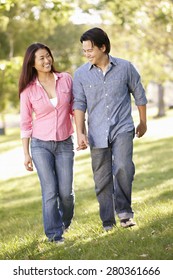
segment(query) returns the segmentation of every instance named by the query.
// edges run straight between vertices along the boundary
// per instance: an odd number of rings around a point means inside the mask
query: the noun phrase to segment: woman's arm
[[[26,170],[31,171],[33,171],[33,166],[32,159],[30,155],[29,148],[30,138],[22,138],[22,142],[24,154],[24,163]]]

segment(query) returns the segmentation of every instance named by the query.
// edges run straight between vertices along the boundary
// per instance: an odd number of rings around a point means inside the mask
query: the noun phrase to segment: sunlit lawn
[[[173,155],[173,137],[152,141],[149,140],[135,141],[134,154],[134,161],[136,165],[136,175],[133,187],[133,207],[135,214],[136,227],[125,229],[121,228],[117,218],[117,224],[113,231],[107,233],[103,232],[98,210],[98,205],[94,191],[94,186],[91,169],[89,153],[78,155],[75,162],[75,193],[76,197],[75,212],[75,216],[70,231],[65,234],[65,243],[58,246],[52,243],[48,243],[43,232],[40,188],[36,174],[32,174],[18,178],[14,178],[0,182],[0,259],[35,259],[40,260],[42,259],[77,260],[93,259],[98,260],[105,259],[130,260],[157,259],[166,260],[173,259]],[[9,145],[18,145],[17,131],[13,130],[8,142],[3,141],[4,149],[8,149]]]

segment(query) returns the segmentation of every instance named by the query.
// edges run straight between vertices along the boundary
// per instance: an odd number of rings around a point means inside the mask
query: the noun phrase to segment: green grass
[[[117,224],[113,231],[107,233],[103,232],[98,210],[98,203],[95,196],[93,179],[91,169],[89,154],[77,155],[75,163],[75,216],[70,231],[65,234],[65,243],[60,245],[48,243],[43,232],[42,220],[41,197],[40,188],[36,174],[30,174],[26,176],[18,178],[14,178],[4,181],[0,181],[0,259],[9,260],[102,260],[106,259],[109,260],[173,260],[173,192],[173,137],[156,141],[143,139],[139,141],[135,141],[134,148],[134,160],[136,167],[136,174],[133,189],[133,207],[135,214],[136,227],[125,229],[121,228],[117,218]],[[4,148],[15,146],[19,144],[17,130],[10,130],[8,138],[2,143]]]
[[[17,147],[21,146],[21,144],[19,128],[9,128],[11,129],[6,129],[6,134],[4,135],[0,135],[0,153],[6,152]]]

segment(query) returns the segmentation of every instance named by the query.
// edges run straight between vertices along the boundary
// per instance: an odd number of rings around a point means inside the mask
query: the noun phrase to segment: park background
[[[173,44],[173,0],[162,1],[156,0],[99,0],[66,0],[62,1],[50,0],[33,0],[29,1],[19,0],[0,0],[0,260],[7,260],[132,260],[173,260],[173,156]],[[95,26],[103,28],[109,35],[112,47],[111,54],[131,61],[141,73],[142,79],[148,99],[148,131],[143,138],[134,140],[134,160],[136,167],[136,174],[133,189],[133,205],[137,226],[130,229],[122,229],[117,220],[117,225],[113,231],[107,233],[103,232],[98,211],[98,203],[95,196],[89,151],[76,152],[74,169],[75,175],[74,186],[76,199],[75,216],[70,231],[65,234],[65,243],[59,246],[47,243],[43,232],[40,187],[36,172],[29,173],[24,169],[19,127],[19,113],[18,80],[20,73],[23,56],[28,45],[34,42],[41,42],[47,44],[53,52],[56,68],[60,71],[69,71],[72,76],[76,68],[85,61],[79,40],[81,34],[86,30]],[[135,124],[138,122],[137,111],[132,101],[133,113]]]

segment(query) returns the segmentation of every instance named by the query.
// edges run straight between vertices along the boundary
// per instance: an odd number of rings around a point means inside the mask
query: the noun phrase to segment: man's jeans
[[[70,136],[67,140],[61,141],[43,141],[32,137],[31,144],[31,150],[32,158],[38,174],[41,186],[42,192],[42,197],[43,217],[44,227],[45,233],[49,240],[58,240],[62,235],[64,226],[67,227],[69,226],[73,217],[74,211],[74,203],[73,180],[73,169],[74,157],[73,142]]]
[[[95,187],[96,193],[100,208],[100,216],[104,226],[111,225],[115,224],[115,211],[120,219],[133,218],[133,212],[131,206],[131,202],[132,184],[135,172],[135,168],[132,160],[133,150],[133,143],[134,131],[130,132],[122,133],[117,136],[114,141],[110,143],[108,148],[91,148],[92,167],[94,175]]]

